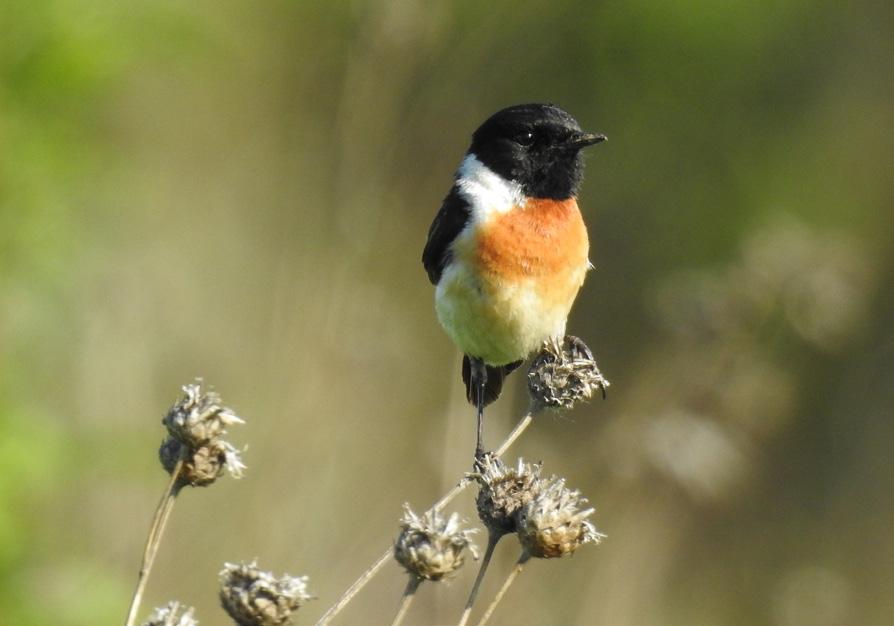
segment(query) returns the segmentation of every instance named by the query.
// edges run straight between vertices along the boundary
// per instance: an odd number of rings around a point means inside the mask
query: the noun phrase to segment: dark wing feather
[[[493,402],[501,395],[504,379],[524,362],[523,359],[515,362],[500,366],[496,366],[486,365],[487,371],[487,377],[485,388],[484,405],[486,406]],[[466,395],[467,399],[472,405],[476,405],[477,391],[471,375],[471,363],[468,355],[464,355],[462,363],[462,376],[466,389]]]
[[[470,210],[466,201],[460,194],[455,184],[444,200],[440,209],[430,227],[427,240],[422,257],[422,261],[431,283],[435,285],[439,282],[444,269],[450,260],[450,246],[466,225],[470,217]]]

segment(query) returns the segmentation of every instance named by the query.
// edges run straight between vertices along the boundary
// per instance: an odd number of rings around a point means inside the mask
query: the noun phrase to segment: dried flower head
[[[212,391],[205,391],[199,378],[196,383],[183,386],[184,395],[170,410],[163,421],[169,434],[159,448],[159,457],[163,467],[168,473],[172,473],[180,460],[184,461],[179,474],[179,485],[208,486],[226,471],[235,478],[241,478],[245,467],[238,450],[231,444],[221,438],[229,425],[245,423],[229,409],[222,406],[219,395]]]
[[[163,419],[163,423],[171,436],[193,448],[197,448],[225,434],[227,427],[233,424],[241,424],[245,422],[229,409],[223,406],[219,394],[210,389],[205,389],[201,378],[194,383],[183,386],[184,395],[174,404]]]
[[[476,501],[476,505],[479,517],[490,533],[500,535],[516,531],[516,512],[523,506],[535,498],[539,491],[541,466],[537,464],[527,464],[520,458],[515,468],[509,467],[499,459],[487,454],[478,463],[480,471],[472,476],[480,483],[480,488]]]
[[[586,518],[594,512],[594,508],[580,509],[588,501],[576,490],[566,489],[564,479],[552,477],[541,481],[541,487],[537,496],[518,511],[518,536],[527,553],[536,558],[555,558],[572,554],[577,548],[586,543],[593,542],[598,543],[603,537]]]
[[[199,623],[193,616],[194,609],[190,607],[182,607],[177,601],[172,601],[163,607],[156,608],[148,620],[144,622],[142,626],[195,626]]]
[[[242,477],[245,467],[239,452],[229,443],[220,439],[216,439],[197,449],[193,449],[169,436],[162,444],[159,450],[159,458],[165,470],[169,473],[173,472],[181,454],[184,454],[184,463],[180,471],[180,480],[182,484],[198,487],[203,487],[211,484],[226,471],[234,478],[238,479]]]
[[[611,384],[603,377],[590,350],[581,339],[570,335],[565,337],[560,345],[556,342],[548,342],[532,363],[528,373],[528,387],[530,396],[535,407],[540,408],[557,408],[571,409],[579,400],[589,400],[598,388],[605,398],[605,391]]]
[[[292,614],[312,597],[306,591],[307,577],[292,577],[287,574],[278,579],[270,573],[259,570],[255,561],[249,564],[236,564],[226,563],[220,574],[220,597],[223,608],[239,626],[280,626],[292,623]]]
[[[415,514],[405,503],[404,508],[405,512],[401,520],[401,532],[395,544],[394,551],[395,558],[410,574],[422,579],[437,581],[452,574],[464,564],[464,551],[467,547],[475,559],[479,558],[476,549],[469,538],[475,529],[461,529],[459,514],[453,513],[447,520],[435,511],[429,511],[420,516]]]

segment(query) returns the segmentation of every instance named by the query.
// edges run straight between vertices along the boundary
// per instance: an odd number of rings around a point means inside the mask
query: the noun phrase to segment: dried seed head
[[[167,437],[161,444],[158,452],[160,461],[165,471],[169,474],[173,472],[177,463],[181,458],[181,454],[185,458],[189,448],[173,437]]]
[[[179,475],[180,485],[203,486],[211,485],[225,470],[235,478],[240,478],[245,468],[238,451],[232,444],[220,438],[226,433],[227,427],[233,424],[244,424],[243,420],[222,405],[218,393],[204,389],[201,379],[197,379],[196,383],[183,386],[184,395],[170,410],[163,420],[169,434],[159,448],[159,457],[163,467],[169,474],[173,472],[179,461],[184,460]]]
[[[161,445],[159,452],[159,458],[164,468],[169,474],[173,472],[182,453],[184,457],[184,463],[180,471],[180,477],[181,483],[196,487],[203,487],[211,484],[226,471],[234,478],[238,479],[242,477],[245,466],[238,451],[229,443],[219,439],[215,439],[196,449],[192,448],[169,436]]]
[[[528,373],[528,388],[533,405],[537,408],[571,409],[579,400],[588,400],[598,388],[605,397],[605,390],[611,385],[600,372],[592,353],[583,341],[573,336],[566,336],[560,345],[555,342],[548,342],[532,363]]]
[[[537,464],[527,464],[520,458],[515,468],[511,468],[498,459],[490,455],[485,455],[479,462],[479,473],[473,475],[481,486],[476,501],[476,505],[479,517],[490,533],[500,535],[516,531],[515,513],[523,506],[535,498],[539,491],[541,466]]]
[[[452,574],[462,566],[464,561],[463,551],[468,548],[474,558],[478,558],[476,549],[469,539],[475,529],[461,529],[459,515],[454,513],[446,520],[436,512],[429,511],[418,517],[405,503],[404,508],[405,512],[401,520],[401,532],[395,544],[394,551],[395,559],[412,575],[422,579],[437,581]]]
[[[193,448],[198,448],[226,433],[226,428],[233,424],[244,424],[243,420],[230,410],[222,405],[220,396],[212,390],[204,388],[202,379],[197,379],[195,383],[186,385],[182,388],[184,395],[173,405],[162,421],[170,435]]]
[[[595,510],[591,508],[580,510],[587,501],[577,490],[572,491],[566,488],[564,479],[552,477],[541,481],[541,488],[536,498],[529,502],[518,511],[518,536],[525,550],[532,556],[539,558],[554,558],[572,554],[577,548],[586,543],[593,542],[597,543],[605,536],[597,532],[593,524],[586,520]]]
[[[284,574],[279,580],[270,573],[259,570],[255,561],[249,564],[236,564],[226,563],[220,574],[220,598],[223,608],[239,626],[280,626],[292,623],[292,614],[311,597],[306,590],[307,577],[292,577]]]
[[[172,601],[163,607],[156,608],[148,620],[144,622],[142,626],[197,626],[198,622],[193,616],[194,609],[190,607],[182,607],[177,601]]]

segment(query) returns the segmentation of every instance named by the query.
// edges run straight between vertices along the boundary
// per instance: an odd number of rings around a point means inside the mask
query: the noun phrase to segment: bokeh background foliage
[[[395,535],[402,502],[424,508],[467,467],[474,422],[457,383],[458,357],[437,325],[419,258],[426,231],[474,126],[498,107],[521,101],[554,100],[611,141],[591,151],[581,202],[590,226],[594,265],[569,327],[588,341],[613,385],[609,397],[562,417],[542,416],[516,449],[590,496],[607,541],[564,562],[532,564],[501,609],[504,623],[605,625],[742,624],[890,624],[894,619],[894,499],[894,359],[892,290],[894,121],[892,4],[867,0],[548,2],[143,2],[7,0],[0,13],[0,624],[111,624],[123,620],[148,520],[165,480],[155,458],[160,417],[182,384],[202,374],[243,417],[249,476],[181,497],[149,591],[149,605],[175,598],[197,606],[202,623],[220,623],[214,579],[223,562],[257,557],[270,569],[308,575],[319,602],[302,610],[308,624]],[[392,613],[405,580],[394,567],[345,614],[346,623],[381,623]],[[424,589],[410,619],[419,624],[452,622],[472,582],[467,576],[446,587]],[[525,407],[518,380],[488,419],[493,442]],[[516,554],[507,540],[492,571],[505,571]]]

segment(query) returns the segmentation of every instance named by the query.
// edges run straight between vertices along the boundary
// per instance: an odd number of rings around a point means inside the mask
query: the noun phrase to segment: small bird
[[[430,227],[422,258],[429,279],[435,287],[435,308],[441,325],[464,354],[462,372],[467,398],[477,409],[476,460],[483,456],[483,408],[500,396],[504,378],[546,341],[563,339],[569,312],[590,266],[588,234],[575,198],[585,169],[581,149],[605,140],[604,135],[585,132],[571,115],[554,104],[531,103],[512,106],[496,112],[474,132],[472,142],[454,176],[454,183]]]

